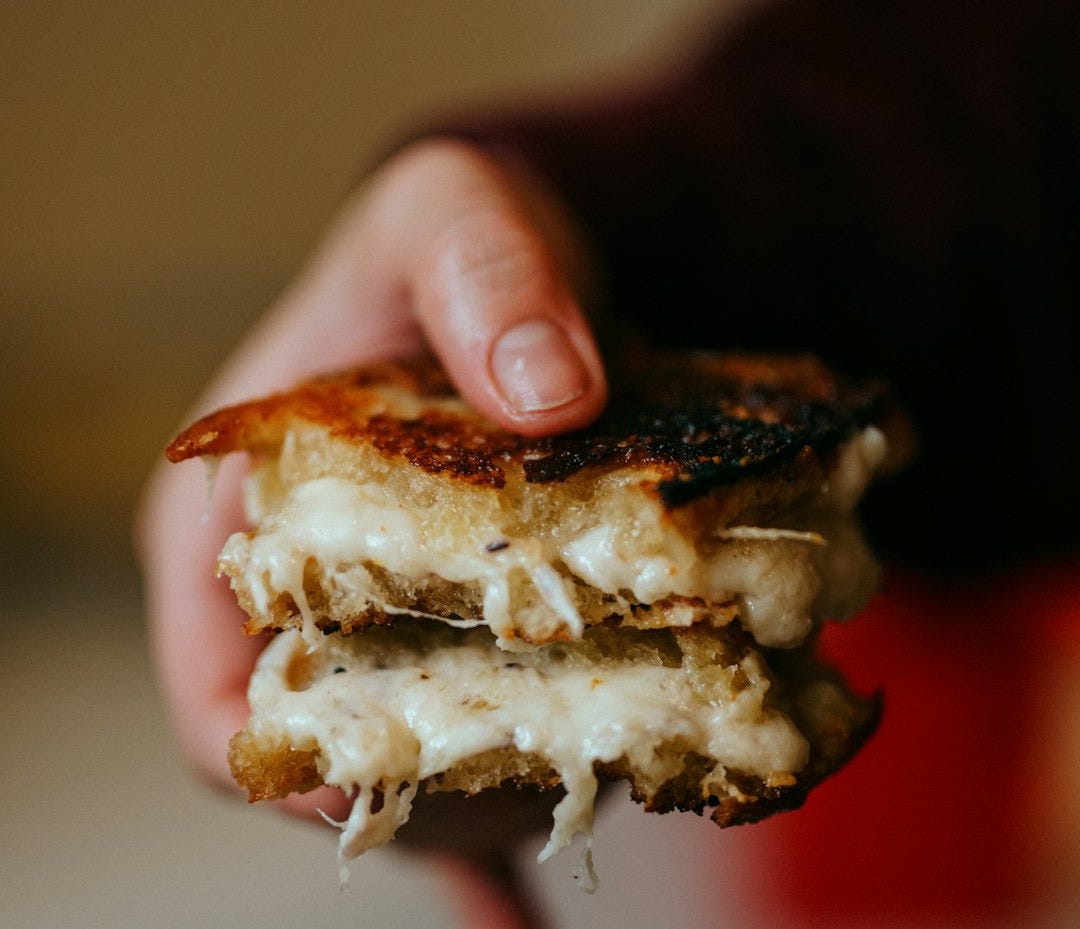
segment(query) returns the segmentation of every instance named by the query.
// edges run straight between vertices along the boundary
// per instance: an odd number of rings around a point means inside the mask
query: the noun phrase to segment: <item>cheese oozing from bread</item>
[[[774,787],[792,785],[808,758],[808,741],[785,713],[769,703],[770,678],[760,653],[722,630],[681,633],[592,630],[583,642],[552,644],[518,656],[502,651],[486,629],[463,630],[411,620],[392,629],[374,627],[354,636],[324,635],[312,649],[295,629],[277,636],[262,655],[250,684],[251,721],[239,741],[249,746],[287,744],[292,752],[314,752],[321,781],[357,792],[351,814],[343,826],[340,847],[342,861],[388,841],[408,818],[419,785],[440,779],[472,759],[504,753],[503,769],[495,762],[494,787],[517,771],[513,760],[527,757],[542,770],[550,768],[567,793],[555,809],[551,837],[539,857],[541,862],[582,834],[590,845],[598,766],[615,766],[647,801],[686,771],[688,757],[698,759],[697,783],[683,789],[682,807],[717,805],[721,797],[743,798],[729,771]]]
[[[316,618],[408,613],[491,627],[503,649],[580,637],[586,625],[617,614],[642,627],[690,625],[706,612],[715,624],[737,617],[762,645],[791,647],[805,639],[817,618],[845,618],[861,608],[879,580],[876,563],[864,544],[852,511],[885,454],[884,435],[869,425],[841,446],[816,489],[800,495],[787,510],[769,513],[766,525],[711,525],[663,506],[640,468],[611,471],[585,487],[573,484],[521,485],[513,491],[458,486],[422,472],[386,468],[384,458],[370,449],[354,452],[347,472],[312,461],[326,439],[296,431],[287,434],[279,456],[264,463],[249,480],[248,510],[257,530],[231,536],[218,562],[257,625],[274,625],[273,617],[298,613],[309,642],[317,639]],[[440,605],[440,613],[423,610],[425,588]],[[451,614],[444,608],[447,601],[459,607]]]

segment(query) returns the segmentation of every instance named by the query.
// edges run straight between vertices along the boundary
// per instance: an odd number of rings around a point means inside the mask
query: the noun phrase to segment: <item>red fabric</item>
[[[1035,744],[1051,706],[1045,698],[1054,684],[1051,674],[1070,666],[1080,676],[1080,563],[1067,563],[1050,568],[1020,572],[999,580],[957,586],[894,573],[887,590],[857,622],[827,628],[821,649],[861,690],[885,689],[885,713],[879,732],[850,766],[812,794],[803,810],[762,824],[770,847],[769,878],[775,906],[801,927],[908,924],[944,926],[1029,912],[1040,894],[1039,822],[1051,813],[1036,761],[1047,747]]]

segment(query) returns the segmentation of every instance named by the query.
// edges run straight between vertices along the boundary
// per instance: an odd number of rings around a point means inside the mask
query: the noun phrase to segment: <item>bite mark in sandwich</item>
[[[871,477],[889,464],[887,398],[878,385],[846,384],[810,357],[675,353],[628,361],[617,368],[610,407],[598,423],[581,433],[540,440],[506,434],[464,404],[431,359],[371,366],[211,414],[184,431],[168,449],[172,461],[244,450],[256,456],[246,498],[253,529],[233,534],[218,561],[249,617],[245,631],[279,633],[260,659],[250,686],[251,720],[230,746],[234,777],[258,800],[328,783],[357,794],[340,843],[344,858],[388,841],[406,819],[418,790],[475,792],[514,784],[564,790],[544,859],[582,832],[589,841],[597,779],[625,779],[648,810],[709,810],[720,826],[746,822],[799,805],[810,788],[845,762],[876,725],[878,702],[858,699],[811,656],[816,623],[857,613],[878,584],[878,567],[862,542],[853,509]]]

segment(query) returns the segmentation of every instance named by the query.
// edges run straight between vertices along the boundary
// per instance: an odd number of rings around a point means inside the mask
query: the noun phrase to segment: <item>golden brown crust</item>
[[[612,367],[612,401],[601,419],[584,431],[551,438],[530,439],[505,432],[457,400],[443,372],[430,357],[371,366],[307,382],[289,392],[219,410],[191,425],[170,444],[166,454],[171,461],[243,450],[259,454],[274,454],[289,428],[300,422],[324,428],[333,438],[374,447],[387,457],[402,458],[423,470],[476,486],[503,487],[509,465],[522,467],[526,481],[539,484],[565,480],[583,471],[640,468],[660,477],[655,486],[667,506],[675,507],[706,494],[711,488],[782,470],[800,459],[825,457],[857,429],[884,413],[887,401],[880,384],[846,384],[813,357],[706,353],[668,353],[629,358]],[[402,398],[415,400],[413,409],[403,409]]]
[[[300,750],[283,741],[267,747],[245,729],[230,740],[228,756],[232,775],[239,786],[248,791],[250,803],[270,799],[281,799],[292,793],[305,793],[321,785],[323,781],[317,767],[318,752],[314,749]]]
[[[287,392],[221,409],[202,418],[183,431],[166,449],[168,460],[177,462],[198,456],[243,451],[266,455],[276,453],[292,423],[303,422],[324,428],[332,437],[354,443],[371,445],[389,457],[399,456],[433,474],[444,474],[474,484],[502,486],[506,477],[496,460],[521,442],[461,405],[451,412],[429,406],[408,417],[391,414],[386,389],[395,389],[424,402],[453,397],[442,371],[431,359],[373,365],[340,374],[308,381]]]

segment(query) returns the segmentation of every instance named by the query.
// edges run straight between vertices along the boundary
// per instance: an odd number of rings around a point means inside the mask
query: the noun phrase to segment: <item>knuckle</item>
[[[546,268],[543,247],[536,233],[520,222],[508,217],[496,207],[478,207],[455,219],[436,236],[432,246],[434,270],[439,279],[454,286],[464,286],[488,292],[515,291],[544,279]]]

